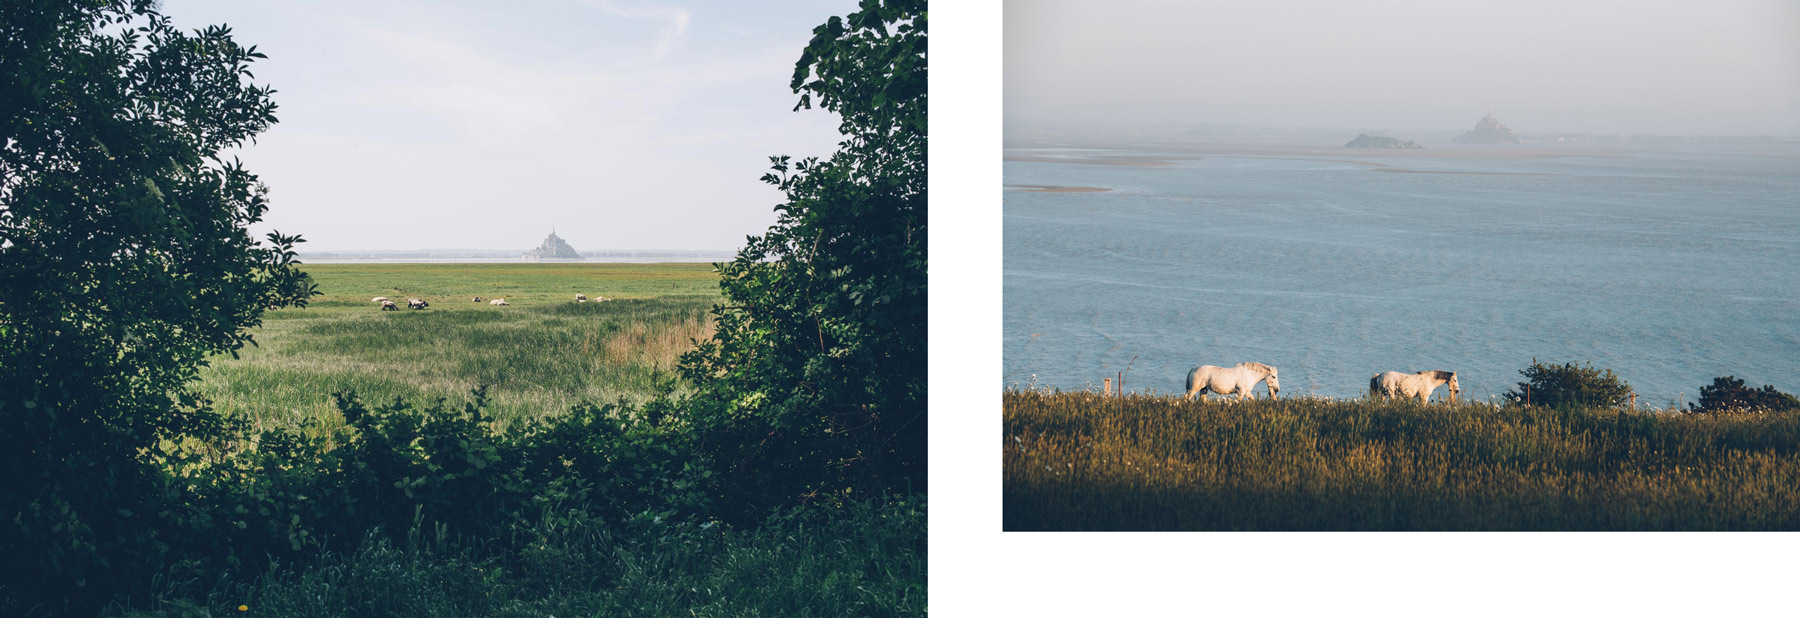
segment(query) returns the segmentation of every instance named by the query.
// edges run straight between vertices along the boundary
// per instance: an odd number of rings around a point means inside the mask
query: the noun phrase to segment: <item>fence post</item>
[[[1525,397],[1526,401],[1525,403],[1527,407],[1531,407],[1531,394],[1530,385],[1526,383],[1525,388]]]
[[[1106,396],[1112,396],[1112,378],[1106,378],[1103,380],[1104,386],[1104,392]]]
[[[1124,382],[1123,375],[1123,371],[1118,373],[1118,396],[1123,396],[1123,388]]]

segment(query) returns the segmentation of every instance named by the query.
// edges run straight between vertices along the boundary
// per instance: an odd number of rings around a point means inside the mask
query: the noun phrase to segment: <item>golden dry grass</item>
[[[1004,393],[1004,523],[1007,530],[1800,530],[1800,414],[1704,416],[1597,409],[1561,410],[1310,399],[1203,403],[1156,397],[1106,398],[1087,393]]]

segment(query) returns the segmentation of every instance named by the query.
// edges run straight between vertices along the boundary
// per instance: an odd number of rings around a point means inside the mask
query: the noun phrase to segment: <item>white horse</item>
[[[1418,398],[1421,403],[1427,402],[1433,390],[1439,386],[1448,384],[1451,402],[1455,402],[1460,390],[1456,373],[1447,371],[1429,370],[1410,374],[1391,371],[1373,376],[1370,381],[1371,396],[1390,398],[1397,397]]]
[[[1274,367],[1256,362],[1245,362],[1229,368],[1206,365],[1198,367],[1190,371],[1187,378],[1187,398],[1191,400],[1198,393],[1203,401],[1208,392],[1224,395],[1237,394],[1239,399],[1254,398],[1253,389],[1257,382],[1266,381],[1271,399],[1275,399],[1279,390],[1278,370]]]

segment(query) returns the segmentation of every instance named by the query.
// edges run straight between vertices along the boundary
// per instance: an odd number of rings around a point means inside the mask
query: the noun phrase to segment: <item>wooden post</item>
[[[1637,398],[1637,393],[1633,392],[1630,397],[1630,403],[1631,409],[1636,410],[1637,408],[1636,402]]]
[[[1103,380],[1104,386],[1104,391],[1107,396],[1111,396],[1112,392],[1112,378],[1106,378]]]
[[[1131,367],[1135,362],[1137,357],[1135,354],[1125,369],[1119,373],[1119,381],[1118,383],[1121,397],[1122,395],[1125,382],[1124,374],[1128,372]]]
[[[1525,404],[1527,407],[1531,406],[1531,396],[1530,385],[1526,383],[1525,388],[1525,395],[1526,400]]]

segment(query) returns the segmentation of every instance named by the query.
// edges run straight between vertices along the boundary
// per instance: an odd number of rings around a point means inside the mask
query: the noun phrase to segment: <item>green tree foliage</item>
[[[293,266],[295,238],[271,234],[264,245],[245,232],[268,208],[264,188],[238,162],[222,160],[218,152],[241,144],[276,121],[270,88],[252,85],[249,64],[263,55],[237,45],[223,26],[184,34],[171,26],[149,0],[10,0],[0,4],[0,428],[0,614],[18,614],[33,597],[70,603],[46,608],[80,613],[135,577],[166,545],[156,527],[175,488],[154,464],[194,457],[179,445],[216,440],[224,427],[186,387],[206,356],[242,347],[265,308],[303,304],[314,291]]]
[[[1632,393],[1631,386],[1608,370],[1595,369],[1590,365],[1577,367],[1573,362],[1560,365],[1540,363],[1534,359],[1532,366],[1519,371],[1528,381],[1518,383],[1515,389],[1503,394],[1509,402],[1555,407],[1586,406],[1618,407],[1628,404]]]
[[[725,303],[715,308],[717,335],[683,359],[683,374],[701,386],[690,408],[718,473],[717,495],[751,513],[785,501],[903,489],[924,490],[926,459],[926,121],[927,115],[926,16],[924,2],[916,0],[863,0],[859,11],[819,26],[797,64],[791,87],[801,95],[796,110],[817,105],[841,116],[839,150],[826,160],[773,157],[773,172],[763,179],[787,193],[776,224],[760,237],[751,237],[733,262],[720,265]]]
[[[1757,410],[1772,411],[1800,409],[1800,398],[1777,390],[1771,385],[1765,385],[1760,389],[1746,387],[1744,380],[1729,376],[1715,378],[1712,384],[1700,388],[1698,405],[1689,402],[1689,412],[1716,412],[1736,410]]]

